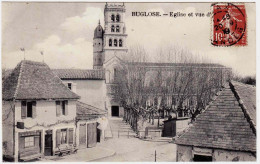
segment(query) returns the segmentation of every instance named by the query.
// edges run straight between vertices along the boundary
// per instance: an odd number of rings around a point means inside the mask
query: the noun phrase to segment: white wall
[[[105,80],[63,80],[62,79],[63,83],[67,83],[72,82],[76,84],[76,90],[75,92],[81,97],[79,101],[83,102],[89,105],[105,110],[105,105],[106,91]],[[73,90],[74,92],[74,89]]]
[[[56,115],[56,102],[54,101],[45,101],[41,100],[43,101],[36,101],[36,118],[30,118],[22,119],[21,116],[21,101],[17,101],[15,106],[15,110],[16,112],[15,117],[16,121],[23,122],[26,128],[30,128],[38,124],[46,126],[47,125],[55,124],[56,123],[60,121],[69,120],[74,120],[76,116],[76,102],[75,100],[71,101],[69,99],[68,104],[68,115],[66,116],[62,115],[58,117]]]

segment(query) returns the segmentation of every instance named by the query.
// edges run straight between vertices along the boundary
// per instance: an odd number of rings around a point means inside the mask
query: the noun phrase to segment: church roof
[[[215,99],[202,114],[200,114],[192,125],[188,128],[186,132],[182,133],[176,140],[176,144],[212,148],[217,148],[233,150],[240,151],[247,151],[256,152],[256,130],[254,122],[255,121],[256,109],[255,107],[256,103],[256,96],[255,87],[244,84],[237,82],[230,82],[229,87],[224,88]]]
[[[51,70],[45,63],[23,60],[16,67],[4,80],[2,86],[3,89],[2,94],[4,100],[14,100],[12,99],[21,100],[29,100],[50,99],[79,99],[80,97],[68,89],[62,82],[59,77],[54,74]]]
[[[102,26],[99,24],[101,23],[99,23],[94,32],[94,39],[97,38],[103,38],[103,34],[104,32]]]
[[[105,78],[105,73],[103,69],[54,69],[52,70],[60,79],[65,80],[71,80],[75,79],[82,80],[104,80]]]
[[[151,67],[181,67],[185,66],[185,67],[189,66],[194,67],[217,67],[221,68],[222,66],[222,68],[226,67],[220,64],[212,63],[164,63],[148,62],[125,62],[129,65]]]

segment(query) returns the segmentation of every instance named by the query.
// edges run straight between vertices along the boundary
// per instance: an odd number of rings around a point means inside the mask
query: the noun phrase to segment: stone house
[[[24,60],[20,62],[12,72],[7,76],[3,82],[2,91],[2,96],[3,102],[2,106],[3,140],[3,152],[4,158],[9,158],[16,161],[21,160],[29,160],[41,157],[44,155],[54,155],[60,148],[62,146],[73,149],[75,142],[75,136],[76,128],[75,124],[76,112],[76,102],[80,97],[67,88],[62,82],[51,70],[45,63],[36,62]]]
[[[180,134],[176,140],[177,148],[177,161],[229,161],[256,161],[256,87],[233,81],[221,91],[217,95],[214,99],[200,115],[196,119],[194,123],[184,132]]]
[[[86,69],[52,69],[53,73],[57,75],[68,88],[75,93],[80,96],[80,101],[86,104],[93,106],[102,110],[106,110],[106,90],[104,70],[100,69],[97,70],[93,69],[90,70]]]

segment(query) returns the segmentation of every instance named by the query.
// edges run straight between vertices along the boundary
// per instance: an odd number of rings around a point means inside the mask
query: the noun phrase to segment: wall
[[[213,156],[213,160],[218,161],[256,161],[256,157],[254,157],[251,153],[247,152],[231,151],[216,149],[218,150],[214,150]]]
[[[89,105],[105,110],[105,105],[106,91],[105,80],[63,80],[62,79],[63,83],[67,83],[71,82],[76,83],[76,89],[74,90],[73,91],[81,97],[79,101],[80,101]]]
[[[188,118],[185,119],[179,118],[178,119],[176,122],[176,133],[181,132],[188,127],[188,125],[191,120],[190,118],[186,119]]]
[[[1,146],[3,146],[2,152],[3,150],[3,155],[7,156],[11,158],[13,158],[13,150],[14,146],[13,139],[14,136],[12,135],[14,134],[13,131],[14,124],[13,117],[14,119],[13,114],[14,114],[12,109],[16,108],[15,107],[13,102],[11,101],[2,101],[2,138],[2,142],[6,144]]]
[[[192,161],[192,147],[190,146],[177,145],[177,152],[176,161],[179,162],[188,162]]]
[[[36,101],[36,118],[30,118],[22,119],[21,116],[21,101],[17,101],[15,107],[16,105],[15,112],[16,110],[15,118],[16,116],[16,121],[23,122],[24,122],[25,128],[30,128],[38,124],[46,126],[47,125],[53,124],[66,120],[74,120],[76,116],[76,102],[75,100],[73,101],[68,101],[68,115],[66,116],[62,115],[58,117],[56,115],[56,102],[54,101]]]
[[[196,153],[195,149],[200,150],[205,153],[210,151],[213,152],[212,155],[212,160],[215,161],[237,161],[256,161],[256,159],[253,155],[252,153],[248,152],[234,151],[219,149],[198,148],[194,147],[194,148],[191,146],[177,145],[177,156],[176,158],[178,162],[188,162],[193,161],[193,156],[194,152]]]
[[[51,130],[53,131],[52,135],[53,143],[53,152],[56,148],[56,129],[73,128],[74,130],[74,137],[75,139],[76,126],[75,128],[76,106],[76,101],[74,100],[70,100],[72,101],[68,101],[68,115],[66,116],[61,116],[57,117],[56,114],[56,105],[55,101],[35,101],[37,102],[36,107],[36,111],[37,113],[36,118],[32,119],[32,118],[21,119],[21,101],[19,101],[15,102],[15,114],[16,122],[24,122],[25,129],[21,129],[15,128],[15,158],[16,162],[18,160],[19,146],[19,142],[18,134],[21,132],[25,132],[39,130],[41,131],[41,153],[44,154],[45,136],[45,131],[47,130]]]

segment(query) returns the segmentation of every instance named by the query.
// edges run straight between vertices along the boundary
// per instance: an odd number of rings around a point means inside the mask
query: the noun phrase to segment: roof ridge
[[[244,114],[247,121],[250,125],[250,127],[255,135],[256,135],[256,125],[253,120],[250,116],[250,114],[249,114],[245,105],[243,102],[243,101],[240,97],[238,92],[236,91],[235,87],[230,80],[229,84],[230,88],[238,102],[240,107],[241,107],[242,111]]]
[[[15,91],[14,96],[13,98],[16,99],[18,92],[18,90],[20,83],[21,76],[24,62],[22,60],[21,62],[20,68],[19,72],[18,79]]]

